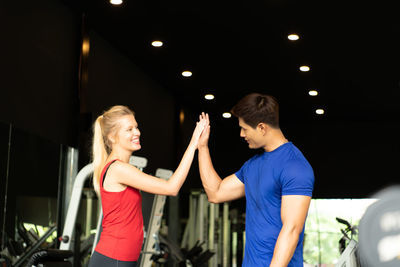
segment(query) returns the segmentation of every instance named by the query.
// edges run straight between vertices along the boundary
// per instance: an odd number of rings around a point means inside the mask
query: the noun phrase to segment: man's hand
[[[206,122],[205,125],[198,142],[198,146],[199,150],[201,147],[207,147],[210,133],[210,125],[209,116],[207,113],[201,112],[203,113],[199,116],[200,120],[200,121],[204,121]]]

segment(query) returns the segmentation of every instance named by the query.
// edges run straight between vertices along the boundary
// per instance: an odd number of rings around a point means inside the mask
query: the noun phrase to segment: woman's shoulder
[[[130,164],[130,163],[125,162],[118,159],[113,159],[109,169],[113,172],[111,173],[118,175],[118,174],[122,175],[126,175],[127,173],[131,173],[135,171],[140,171],[135,166]]]

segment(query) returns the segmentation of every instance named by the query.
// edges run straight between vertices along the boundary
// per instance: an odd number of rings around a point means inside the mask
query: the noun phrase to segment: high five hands
[[[201,134],[198,143],[198,148],[205,147],[207,147],[210,133],[210,124],[209,117],[208,113],[206,113],[202,112],[199,117],[200,121],[205,121],[205,124],[204,129]]]
[[[190,144],[196,148],[198,148],[209,145],[208,144],[208,140],[210,131],[209,118],[208,114],[203,112],[202,112],[200,116],[199,115],[199,120],[196,124],[196,126],[193,132],[193,133]]]

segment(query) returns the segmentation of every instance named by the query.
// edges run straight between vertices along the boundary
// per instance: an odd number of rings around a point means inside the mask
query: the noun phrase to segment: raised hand
[[[208,142],[210,133],[210,126],[209,115],[206,113],[202,112],[200,116],[199,115],[200,120],[204,120],[206,123],[199,139],[198,144],[198,148],[206,146],[208,146]]]
[[[199,120],[196,124],[196,126],[193,133],[190,143],[192,145],[196,147],[196,148],[198,147],[198,143],[201,135],[205,128],[208,123],[206,117],[204,117],[200,116]]]

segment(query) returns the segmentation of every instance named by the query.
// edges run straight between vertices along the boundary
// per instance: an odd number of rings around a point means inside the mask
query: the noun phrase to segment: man
[[[291,266],[298,267],[303,266],[302,243],[304,235],[304,225],[312,195],[314,176],[312,168],[303,155],[294,145],[285,138],[279,127],[279,107],[277,101],[272,96],[253,93],[244,97],[235,105],[231,111],[239,120],[240,134],[248,143],[251,149],[263,148],[264,152],[249,159],[236,173],[221,179],[213,167],[208,147],[208,142],[210,131],[208,114],[201,113],[201,117],[207,119],[207,125],[200,138],[198,149],[199,166],[200,174],[204,188],[210,202],[217,203],[229,201],[246,196],[246,237],[245,254],[242,266],[265,266],[276,267]]]

